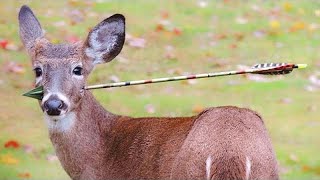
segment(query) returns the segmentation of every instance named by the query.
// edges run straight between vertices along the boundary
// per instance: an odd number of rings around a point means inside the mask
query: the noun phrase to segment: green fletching
[[[28,92],[23,94],[23,96],[24,96],[37,99],[40,100],[42,100],[43,96],[43,88],[44,87],[40,86],[38,87],[37,87],[34,89]]]
[[[295,65],[299,68],[297,69],[302,69],[307,67],[307,64],[297,64]]]

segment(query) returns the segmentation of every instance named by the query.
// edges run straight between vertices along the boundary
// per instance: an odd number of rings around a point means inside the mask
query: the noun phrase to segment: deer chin
[[[74,112],[61,112],[61,115],[57,116],[49,116],[49,115],[45,113],[44,118],[47,124],[48,128],[50,132],[68,132],[74,125],[74,121],[75,123],[76,116]]]

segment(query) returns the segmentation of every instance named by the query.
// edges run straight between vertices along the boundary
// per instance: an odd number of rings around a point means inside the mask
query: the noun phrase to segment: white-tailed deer
[[[43,111],[49,131],[49,135],[62,166],[72,179],[184,179],[278,179],[277,163],[270,140],[262,118],[255,112],[247,109],[228,106],[224,107],[210,108],[193,117],[179,117],[175,118],[161,117],[134,118],[126,116],[116,115],[106,110],[98,103],[90,92],[83,89],[88,75],[96,64],[108,62],[120,53],[125,40],[125,19],[121,14],[116,14],[104,20],[91,30],[86,41],[73,44],[52,44],[44,38],[43,30],[30,8],[23,6],[19,13],[20,36],[23,43],[31,57],[36,79],[36,85],[44,86],[44,98],[39,102]]]

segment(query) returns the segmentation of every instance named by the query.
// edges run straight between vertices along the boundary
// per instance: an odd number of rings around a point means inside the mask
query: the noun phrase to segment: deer
[[[44,31],[31,9],[23,4],[18,15],[20,38],[31,60],[35,78],[35,86],[43,86],[44,96],[39,102],[48,130],[49,137],[61,165],[72,180],[93,179],[99,180],[110,179],[195,179],[220,180],[279,179],[277,161],[268,132],[260,115],[253,110],[233,106],[211,107],[194,116],[184,117],[133,117],[115,114],[105,109],[95,98],[91,92],[84,89],[88,77],[95,65],[109,62],[119,54],[125,42],[125,17],[120,14],[115,14],[105,19],[90,30],[86,40],[68,44],[54,44],[44,37]]]

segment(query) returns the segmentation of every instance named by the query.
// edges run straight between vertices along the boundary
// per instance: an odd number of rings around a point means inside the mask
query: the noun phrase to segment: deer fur
[[[44,98],[39,103],[44,113],[45,119],[48,125],[49,135],[56,153],[64,169],[72,179],[204,179],[247,179],[278,179],[278,171],[276,159],[267,130],[261,117],[252,110],[230,106],[209,108],[195,116],[170,118],[166,117],[152,117],[136,118],[114,114],[104,109],[89,91],[83,90],[87,77],[96,64],[110,61],[120,53],[125,40],[125,21],[123,16],[118,14],[107,18],[91,30],[86,41],[73,44],[51,44],[44,36],[42,28],[30,8],[22,6],[19,14],[20,36],[31,58],[33,68],[42,69],[42,74],[36,78],[36,85],[44,86]],[[60,115],[50,116],[44,105],[51,97],[62,101],[65,108],[61,110]],[[75,66],[83,68],[83,74],[78,75],[74,73]]]

